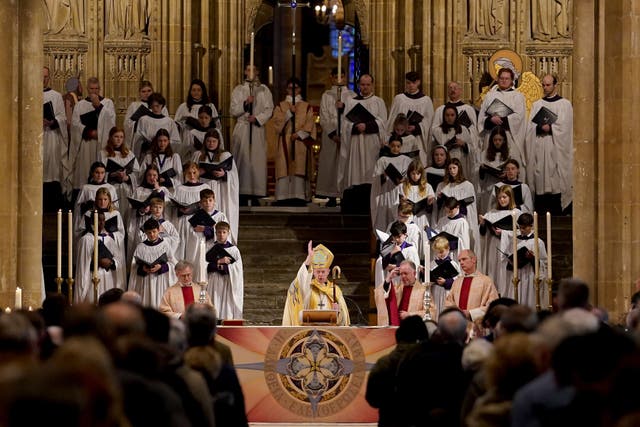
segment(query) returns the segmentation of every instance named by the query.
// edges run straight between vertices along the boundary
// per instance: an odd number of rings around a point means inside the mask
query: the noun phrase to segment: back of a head
[[[457,309],[445,309],[440,315],[438,319],[438,335],[443,342],[454,342],[462,345],[465,343],[467,336],[467,319],[461,311]]]
[[[141,310],[145,321],[146,329],[146,335],[155,342],[165,344],[169,342],[170,324],[169,317],[154,308],[146,307]]]
[[[517,332],[498,338],[494,344],[493,351],[486,361],[485,366],[487,374],[487,382],[490,387],[494,388],[498,396],[508,399],[512,398],[516,391],[525,384],[532,380],[537,376],[539,372],[535,357],[534,345],[527,334],[521,332]]]
[[[120,300],[125,292],[119,288],[111,288],[100,295],[98,299],[98,306],[101,307]]]
[[[207,306],[202,304],[192,304],[187,309],[183,318],[187,328],[188,343],[190,347],[199,346],[204,346],[210,344],[215,335],[217,318],[214,310]]]
[[[35,329],[31,323],[26,317],[19,313],[0,314],[0,356],[15,355],[27,355],[36,350],[37,338],[37,334]]]
[[[404,343],[415,343],[429,339],[426,325],[420,316],[414,315],[405,318],[401,322],[395,334],[397,344]]]
[[[113,340],[124,335],[133,336],[144,336],[146,325],[141,308],[133,304],[125,302],[115,302],[102,308],[98,318],[101,331],[104,337]]]
[[[500,321],[501,331],[506,333],[523,332],[528,333],[534,331],[537,326],[537,317],[535,312],[530,307],[520,304],[516,304],[506,309],[502,314]]]
[[[46,298],[42,304],[42,310],[41,312],[46,326],[61,326],[64,313],[68,306],[66,298],[61,294],[48,293]]]
[[[572,308],[588,308],[589,304],[589,289],[587,284],[582,280],[574,278],[566,278],[561,280],[558,292],[558,302],[559,310],[566,310]]]

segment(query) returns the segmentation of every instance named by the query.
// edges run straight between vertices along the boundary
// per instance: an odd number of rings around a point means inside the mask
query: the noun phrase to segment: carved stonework
[[[52,87],[59,89],[63,88],[66,81],[71,77],[85,77],[86,65],[87,60],[88,44],[86,40],[65,40],[67,41],[44,42],[44,63],[49,67]]]
[[[496,40],[505,39],[508,37],[509,22],[509,0],[467,0],[467,37],[472,38]]]
[[[149,42],[127,43],[123,41],[106,44],[104,51],[108,59],[106,78],[110,80],[129,81],[140,81],[145,76],[146,70],[146,58],[151,52],[151,45]]]
[[[549,41],[557,39],[566,40],[571,39],[572,35],[572,4],[571,0],[532,0],[530,14],[531,37],[535,40]]]
[[[44,35],[84,35],[86,32],[86,7],[85,0],[69,0],[65,1],[55,0],[43,0],[44,24]]]
[[[130,0],[126,1],[120,0],[107,0],[105,7],[105,38],[113,40],[127,40],[132,39],[136,40],[148,38],[149,30],[150,10],[149,0]]]
[[[369,16],[368,9],[366,5],[364,0],[354,0],[353,2],[355,6],[357,16],[360,24],[361,38],[363,43],[368,45],[370,43]]]
[[[262,2],[262,0],[247,0],[248,4],[247,9],[248,7],[248,12],[246,15],[246,22],[245,29],[246,27],[246,32],[245,36],[246,44],[250,44],[250,33],[255,31],[255,20],[259,9]]]

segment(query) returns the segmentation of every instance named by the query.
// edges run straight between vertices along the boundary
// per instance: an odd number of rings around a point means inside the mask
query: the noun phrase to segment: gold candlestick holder
[[[553,311],[553,299],[552,290],[553,280],[552,278],[548,278],[546,282],[547,282],[548,290],[548,309],[549,311]]]
[[[97,306],[98,300],[98,286],[100,282],[100,278],[96,275],[94,275],[92,279],[94,295],[94,304],[96,304]]]
[[[512,282],[514,290],[514,297],[515,301],[519,303],[519,285],[520,279],[517,277],[513,277],[512,280]]]
[[[56,277],[55,280],[55,282],[57,286],[57,293],[60,294],[62,293],[62,284],[64,280],[62,277]]]
[[[534,281],[535,296],[536,306],[536,311],[540,311],[541,309],[541,295],[540,297],[541,285],[542,280],[540,277],[536,277]]]
[[[66,281],[68,288],[68,302],[70,306],[72,305],[73,301],[73,291],[74,279],[70,277],[66,279]]]

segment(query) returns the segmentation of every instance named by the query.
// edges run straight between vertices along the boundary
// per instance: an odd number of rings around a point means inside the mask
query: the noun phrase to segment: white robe
[[[501,181],[494,176],[486,172],[481,180],[480,177],[477,191],[478,197],[478,212],[483,213],[488,212],[496,207],[496,204],[491,204],[491,197],[494,191],[495,185]],[[487,160],[487,153],[485,149],[482,153],[478,163],[478,170],[482,164],[498,169],[500,169],[502,166],[508,159],[503,159],[500,153],[496,153],[495,159],[492,161]]]
[[[509,130],[506,131],[510,157],[518,161],[520,165],[520,171],[522,176],[526,176],[526,172],[525,139],[527,114],[524,95],[518,91],[514,90],[501,91],[495,86],[487,94],[482,104],[478,119],[478,131],[482,139],[483,146],[479,148],[482,151],[488,147],[488,141],[491,133],[491,129],[485,129],[485,121],[488,116],[487,111],[494,99],[498,99],[511,108],[514,112],[508,116]]]
[[[133,101],[129,106],[125,114],[124,121],[125,139],[125,143],[128,147],[132,147],[133,137],[135,132],[136,122],[131,119],[132,115],[136,112],[141,105],[143,105],[148,108],[148,103],[143,101]],[[162,110],[162,115],[169,116],[168,110],[165,105]]]
[[[146,153],[142,153],[142,146],[145,141],[149,143],[148,148],[159,130],[162,129],[166,130],[170,136],[170,142],[173,152],[182,153],[182,143],[180,134],[176,122],[168,116],[149,115],[141,117],[138,121],[136,131],[133,137],[132,145],[132,149],[138,159],[142,159]]]
[[[77,304],[82,302],[91,303],[95,303],[94,298],[94,286],[92,281],[93,273],[91,266],[94,255],[94,233],[87,233],[80,238],[77,251],[75,283],[74,288],[74,303]],[[115,270],[106,270],[103,268],[98,268],[98,276],[100,280],[98,284],[98,296],[110,289],[115,288],[126,289],[126,266],[123,252],[115,238],[108,235],[97,236],[104,244],[107,249],[112,253],[115,266]]]
[[[520,280],[518,288],[519,294],[519,303],[530,307],[535,310],[536,309],[535,276],[535,271],[534,262],[518,269],[518,277]],[[543,308],[548,305],[548,287],[546,282],[547,256],[544,240],[538,239],[539,257],[539,275],[541,280],[540,285],[540,301]],[[505,259],[509,256],[513,254],[513,235],[511,231],[504,231],[501,235],[501,250],[508,255],[501,254]],[[534,253],[535,243],[532,232],[526,240],[517,239],[517,249],[519,250],[523,247],[525,247]],[[511,298],[513,298],[513,286],[511,281],[511,290]],[[511,275],[506,278],[512,278],[512,270],[507,272]]]
[[[404,93],[400,93],[395,96],[393,100],[389,111],[387,127],[389,132],[393,131],[393,124],[398,114],[402,113],[406,115],[409,110],[415,111],[419,113],[424,117],[419,125],[421,130],[421,135],[417,137],[421,149],[420,158],[423,165],[426,165],[428,160],[428,146],[431,139],[430,132],[434,114],[434,110],[433,103],[430,97],[425,95],[418,98],[411,98]]]
[[[458,200],[462,200],[470,197],[474,197],[474,202],[466,206],[467,214],[465,215],[469,225],[469,230],[471,239],[470,243],[470,247],[476,254],[480,254],[482,250],[481,240],[479,235],[477,198],[473,184],[469,181],[465,181],[457,184],[448,184],[440,183],[436,191],[436,194],[441,194],[445,197],[454,197]],[[446,216],[446,209],[443,207],[438,210],[438,220]]]
[[[173,206],[170,206],[169,215],[165,214],[165,218],[169,219],[176,226],[180,239],[176,252],[176,259],[185,259],[185,250],[186,238],[191,231],[193,229],[187,220],[192,216],[179,214],[177,207]],[[173,199],[183,205],[189,205],[200,202],[200,191],[211,188],[207,184],[202,183],[198,185],[191,185],[183,184],[177,187],[173,196]]]
[[[500,188],[505,185],[509,185],[513,188],[521,187],[522,199],[522,204],[518,206],[521,211],[528,213],[533,213],[534,209],[534,204],[530,188],[527,184],[523,183],[511,185],[503,182],[499,182],[494,184],[494,188],[490,195],[489,207],[496,207],[496,195],[499,189]]]
[[[399,198],[402,191],[402,183],[397,185],[385,175],[385,169],[391,164],[404,176],[409,165],[413,161],[410,157],[403,155],[399,155],[394,157],[382,157],[377,160],[374,171],[374,176],[370,196],[370,208],[372,225],[373,229],[381,229],[394,220],[397,216],[397,208],[399,204]],[[383,176],[386,181],[381,183]]]
[[[438,316],[445,307],[445,302],[446,298],[450,291],[443,286],[436,283],[437,277],[430,277],[430,282],[432,283],[431,290],[432,304],[435,305]],[[460,273],[462,271],[458,263],[450,256],[451,263],[456,270]],[[438,265],[434,258],[430,264],[430,270],[434,270]]]
[[[164,155],[164,161],[161,161],[160,155],[155,155],[149,152],[144,158],[141,164],[140,180],[144,180],[144,172],[149,164],[154,164],[158,167],[160,174],[164,173],[173,168],[176,174],[174,177],[170,178],[170,182],[163,182],[162,185],[170,189],[170,191],[174,191],[176,187],[182,183],[183,176],[182,161],[179,154],[175,153],[170,157]]]
[[[100,151],[105,147],[109,137],[109,132],[116,124],[116,117],[114,105],[111,99],[103,98],[101,101],[102,107],[98,117],[97,139],[89,140],[83,140],[82,135],[85,128],[81,121],[81,115],[95,110],[93,105],[85,99],[79,101],[75,106],[73,110],[71,128],[71,140],[69,157],[73,178],[72,180],[74,189],[79,189],[88,181],[91,164],[98,160]]]
[[[338,123],[338,111],[335,105],[337,98],[337,86],[331,86],[333,87],[322,94],[319,116],[322,133],[321,150],[319,156],[316,189],[316,194],[331,197],[340,197],[340,192],[337,185],[337,165],[339,158],[339,147],[341,146],[328,136],[337,131]],[[346,104],[347,100],[356,96],[354,92],[343,86],[341,93],[341,101]],[[344,110],[341,119],[341,125],[344,121]]]
[[[376,287],[380,286],[384,283],[386,276],[386,272],[383,268],[382,260],[382,256],[378,256],[374,267],[375,283]],[[417,269],[420,264],[420,261],[417,249],[412,243],[410,245],[401,250],[403,256],[405,260],[412,261],[416,266]],[[393,281],[394,284],[399,284],[401,280],[399,276],[396,276]],[[407,241],[408,244],[408,238]]]
[[[231,228],[230,239],[234,244],[237,243],[239,220],[239,182],[238,171],[234,158],[232,169],[226,172],[226,179],[215,180],[213,179],[209,180],[203,179],[210,187],[214,191],[216,204],[217,208],[226,214]],[[222,162],[233,156],[226,151],[221,153],[219,161],[215,162],[208,160],[206,155],[201,152],[195,152],[193,155],[193,161],[197,163],[201,162],[213,164]]]
[[[215,232],[212,232],[213,238],[208,239],[210,242],[206,242],[206,238],[204,232],[196,232],[193,226],[187,220],[194,215],[189,215],[186,222],[179,225],[184,228],[179,230],[181,240],[184,245],[184,259],[190,262],[194,265],[193,280],[199,282],[203,282],[207,281],[207,277],[203,277],[202,269],[204,256],[201,252],[200,242],[204,239],[206,243],[213,242],[215,238]],[[211,216],[216,223],[222,221],[228,222],[226,215],[215,209]]]
[[[387,110],[383,100],[376,96],[372,95],[366,98],[356,97],[347,100],[344,113],[348,114],[356,104],[360,104],[374,116],[378,129],[378,133],[366,134],[352,134],[354,123],[345,117],[342,130],[343,137],[340,152],[337,174],[338,187],[341,192],[353,186],[364,184],[371,184],[373,180],[375,164],[378,158],[380,148],[384,143],[384,137],[387,133],[385,127],[387,119]]]
[[[160,242],[150,246],[147,241],[139,244],[134,252],[134,258],[132,262],[128,289],[137,292],[142,297],[142,305],[157,308],[160,306],[162,298],[165,292],[177,279],[174,270],[176,260],[172,255],[170,245],[159,238]],[[140,258],[146,262],[151,263],[159,258],[166,253],[168,260],[167,264],[169,270],[161,274],[156,273],[148,274],[144,276],[138,275],[138,266],[136,262],[136,258]]]
[[[131,174],[128,175],[130,181],[119,183],[114,181],[110,184],[116,189],[116,200],[123,219],[126,224],[129,220],[129,204],[126,198],[132,195],[133,191],[138,185],[138,178],[140,171],[140,167],[134,154],[131,150],[126,157],[122,157],[118,151],[115,157],[108,157],[106,151],[102,150],[100,153],[99,161],[106,165],[109,159],[110,160],[124,167],[133,159],[133,168]]]
[[[105,188],[109,191],[114,209],[118,209],[119,205],[117,191],[111,184],[105,183],[101,184],[84,184],[76,200],[73,213],[74,225],[74,230],[75,240],[77,241],[85,231],[85,225],[83,215],[88,212],[81,212],[81,205],[86,202],[91,201],[95,201],[97,191],[101,188]]]
[[[572,202],[573,188],[573,110],[570,102],[563,98],[550,102],[544,98],[535,102],[532,107],[530,118],[534,117],[543,106],[557,114],[558,120],[551,125],[552,131],[551,135],[536,136],[536,124],[529,120],[528,125],[526,142],[527,158],[527,176],[526,180],[534,194],[543,194],[548,193],[555,194],[560,193],[563,210]]]
[[[130,266],[134,250],[135,250],[139,242],[146,240],[143,231],[141,230],[144,223],[147,219],[151,218],[151,214],[140,215],[137,210],[132,208],[129,202],[127,200],[127,215],[129,220],[125,222],[127,229],[127,262]],[[153,190],[149,188],[138,186],[131,196],[131,197],[137,200],[146,200],[151,194]],[[162,192],[164,196],[165,206],[166,206],[171,194],[166,187],[160,187],[158,193]],[[177,240],[175,243],[175,249],[177,249]],[[142,232],[142,237],[138,235]],[[162,235],[160,237],[165,238]]]
[[[431,129],[432,135],[432,140],[433,144],[430,148],[429,152],[437,145],[444,145],[455,136],[456,138],[464,141],[468,149],[468,153],[465,153],[462,148],[456,147],[448,150],[451,158],[455,158],[459,159],[462,165],[462,169],[465,177],[471,182],[476,182],[476,180],[470,178],[477,173],[473,172],[477,169],[476,164],[478,153],[478,148],[474,140],[468,130],[463,126],[461,126],[461,133],[455,135],[455,129],[453,128],[449,129],[449,131],[445,133],[441,127],[438,126]]]
[[[410,185],[406,191],[403,183],[402,187],[402,191],[405,198],[415,203],[420,201],[428,197],[433,197],[433,210],[437,212],[437,207],[435,197],[435,193],[431,185],[427,183],[424,194],[421,194],[418,185]],[[430,225],[430,214],[426,212],[422,212],[419,214],[413,216],[413,221],[422,232],[425,228]]]
[[[242,260],[240,252],[236,246],[230,246],[225,249],[235,261],[228,265],[229,275],[224,275],[214,272],[208,272],[207,279],[207,290],[211,297],[219,319],[243,319],[243,308],[244,290],[243,267]],[[207,250],[211,249],[215,244],[212,239],[207,245]]]
[[[423,230],[412,220],[416,218],[414,217],[408,219],[405,223],[407,230],[407,234],[406,241],[415,247],[418,253],[419,259],[423,259],[424,254],[423,245],[423,237],[424,235]],[[388,224],[385,230],[387,234],[390,234],[390,229],[392,225],[397,220],[394,220]]]
[[[468,221],[463,215],[458,218],[452,219],[446,216],[442,217],[436,225],[437,232],[446,232],[454,236],[458,237],[458,244],[457,249],[450,248],[450,254],[452,259],[457,260],[458,256],[460,252],[471,248],[471,235]]]
[[[201,103],[194,104],[189,108],[185,102],[180,104],[174,116],[174,120],[180,127],[180,139],[182,142],[178,151],[181,156],[189,156],[193,151],[192,147],[187,146],[189,141],[190,141],[189,134],[192,128],[186,123],[188,116],[197,119],[199,110],[204,104],[199,104]],[[214,124],[216,128],[221,129],[218,111],[213,103],[207,104],[212,109],[212,124]]]
[[[254,99],[253,108],[253,114],[256,118],[256,123],[250,126],[248,119],[249,113],[244,110],[244,101],[250,96],[250,88],[247,82],[235,87],[231,96],[230,114],[237,119],[232,135],[231,150],[237,165],[239,177],[240,193],[244,195],[265,196],[267,192],[267,147],[265,125],[272,115],[274,107],[272,95],[267,86],[262,84],[253,88]]]
[[[160,228],[159,237],[168,243],[172,251],[172,255],[177,259],[175,255],[178,245],[180,241],[180,237],[174,225],[169,221],[162,218],[157,220],[160,224]],[[127,260],[130,266],[133,257],[133,253],[138,244],[147,240],[146,234],[144,232],[141,227],[134,229],[130,227],[130,233],[127,238],[133,233],[132,243],[127,246],[132,248]],[[142,224],[147,220],[151,218],[151,215],[145,215]]]
[[[500,296],[513,298],[513,287],[511,281],[511,277],[506,269],[507,263],[506,258],[499,251],[501,248],[502,232],[500,237],[493,235],[488,229],[485,235],[483,245],[484,251],[482,255],[484,266],[488,276],[492,278]],[[518,208],[511,210],[493,210],[484,214],[485,220],[494,223],[505,217],[511,217],[514,212],[516,213],[516,221],[521,212]]]
[[[47,127],[43,128],[42,147],[43,175],[43,182],[60,182],[65,193],[71,189],[67,180],[69,172],[67,160],[68,150],[68,137],[66,116],[64,103],[60,93],[51,89],[43,91],[43,104],[51,102],[58,127],[54,129]]]

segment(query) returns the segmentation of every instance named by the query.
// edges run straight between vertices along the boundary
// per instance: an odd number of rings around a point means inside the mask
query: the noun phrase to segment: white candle
[[[22,308],[22,289],[19,287],[17,287],[15,293],[14,309],[17,310],[23,309]]]
[[[518,274],[518,266],[517,243],[517,218],[515,212],[512,213],[513,229],[513,276],[514,282],[517,278]]]
[[[268,84],[271,86],[273,86],[273,68],[274,67],[270,66],[268,68]]]
[[[73,234],[73,223],[72,212],[70,209],[68,212],[68,278],[73,278],[72,258],[73,254],[72,250]]]
[[[57,268],[56,273],[56,277],[62,277],[61,269],[62,253],[61,255],[62,241],[62,211],[60,208],[57,213],[57,255],[56,266]]]
[[[338,59],[337,74],[338,84],[341,84],[342,74],[342,69],[341,71],[342,63],[342,35],[341,32],[338,36]]]
[[[6,307],[5,312],[6,313],[11,313],[11,311],[10,307]]]
[[[250,39],[250,65],[249,80],[253,82],[254,76],[254,32],[251,32]]]
[[[93,255],[94,267],[94,277],[98,277],[98,214],[97,210],[94,210],[94,251]]]
[[[551,228],[551,216],[550,212],[546,212],[547,226],[547,256],[548,266],[547,270],[548,270],[547,276],[548,280],[552,280],[552,251]]]
[[[426,284],[430,282],[430,247],[427,234],[425,231],[423,247],[424,257],[425,280]]]
[[[206,252],[206,248],[205,239],[201,239],[200,242],[200,281],[205,284],[208,280],[207,279],[207,271]]]
[[[535,272],[534,276],[535,280],[539,278],[539,246],[538,223],[538,217],[537,212],[533,212],[534,222],[534,272]]]

